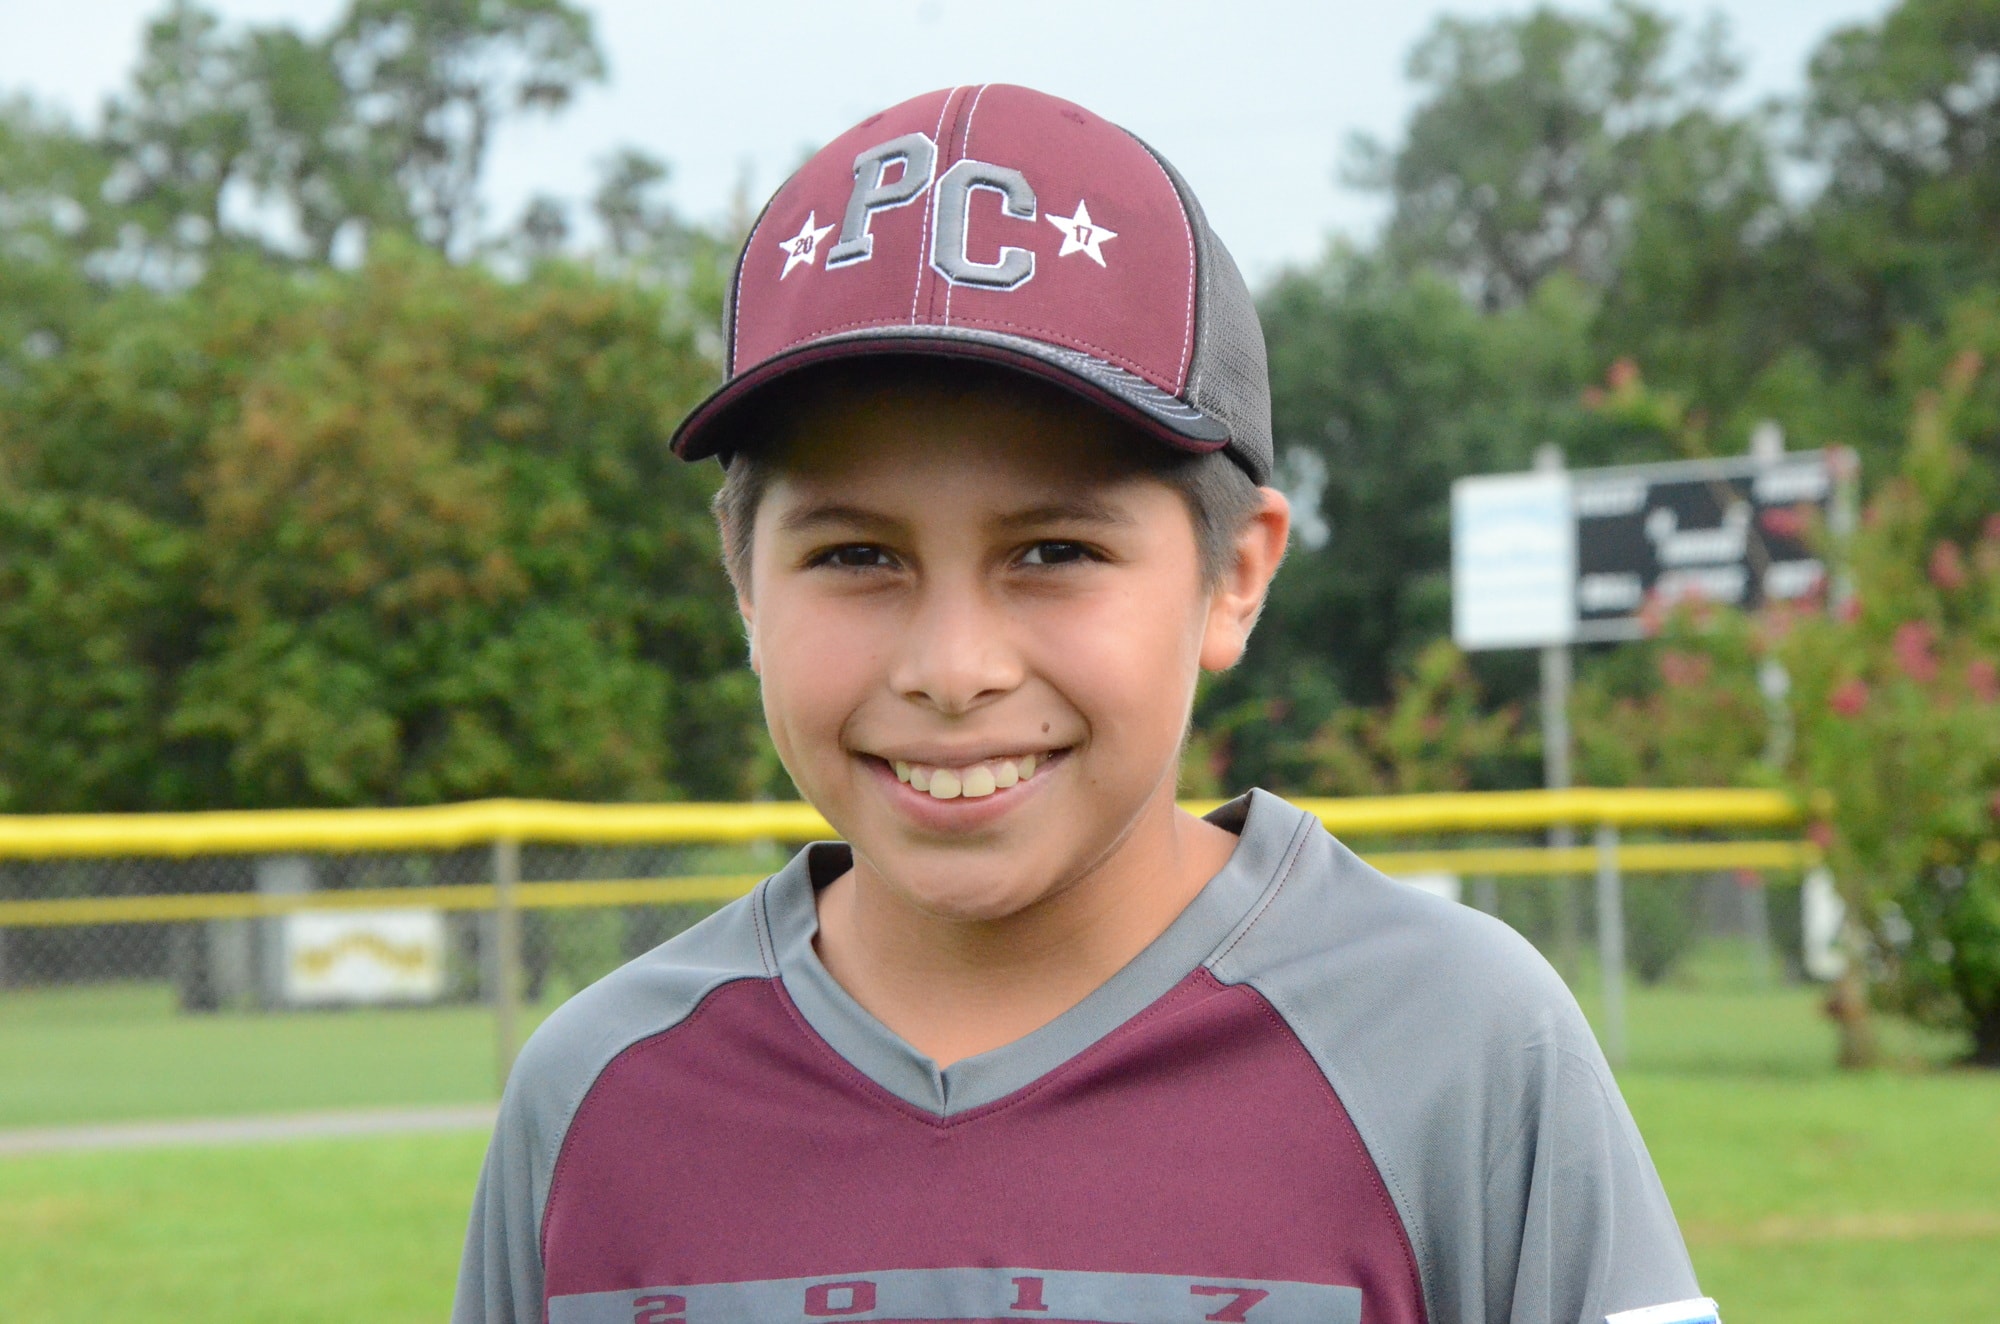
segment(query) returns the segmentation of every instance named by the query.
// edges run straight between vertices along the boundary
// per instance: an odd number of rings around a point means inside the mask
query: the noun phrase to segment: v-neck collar
[[[762,913],[786,992],[812,1029],[853,1067],[898,1098],[942,1117],[954,1115],[997,1101],[1054,1071],[1166,994],[1225,945],[1276,881],[1313,819],[1267,791],[1253,791],[1215,810],[1207,818],[1239,836],[1230,858],[1162,934],[1088,996],[1053,1021],[1011,1043],[941,1068],[882,1024],[835,981],[819,959],[812,943],[817,932],[816,885],[850,868],[851,852],[843,842],[817,843],[804,849],[760,890]]]

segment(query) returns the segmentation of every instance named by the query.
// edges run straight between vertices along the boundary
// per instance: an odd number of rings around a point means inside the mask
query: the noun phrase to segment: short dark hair
[[[803,370],[817,380],[786,391],[767,406],[747,410],[739,428],[740,444],[724,457],[725,478],[711,505],[721,534],[725,568],[738,593],[747,595],[754,519],[775,470],[766,442],[783,436],[793,417],[786,403],[821,393],[832,382],[849,389],[865,390],[888,384],[941,384],[957,391],[997,387],[1054,393],[1085,408],[1095,408],[1073,394],[1016,371],[992,365],[921,356],[884,356]],[[1141,458],[1143,470],[1179,493],[1192,519],[1202,587],[1213,588],[1233,564],[1236,537],[1261,507],[1260,488],[1225,452],[1196,453],[1176,450],[1130,427],[1133,453]]]

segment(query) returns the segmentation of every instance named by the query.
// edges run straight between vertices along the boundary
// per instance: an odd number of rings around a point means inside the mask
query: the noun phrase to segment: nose
[[[1012,691],[1022,682],[1023,666],[1019,652],[1013,645],[1006,617],[984,592],[969,584],[927,584],[907,622],[901,645],[889,673],[889,683],[900,695],[951,717],[968,713]]]

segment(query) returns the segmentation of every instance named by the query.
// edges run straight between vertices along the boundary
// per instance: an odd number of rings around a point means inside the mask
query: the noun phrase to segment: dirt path
[[[497,1112],[493,1104],[475,1104],[320,1112],[296,1114],[119,1123],[0,1130],[0,1157],[46,1153],[188,1145],[231,1145],[294,1140],[491,1129]]]

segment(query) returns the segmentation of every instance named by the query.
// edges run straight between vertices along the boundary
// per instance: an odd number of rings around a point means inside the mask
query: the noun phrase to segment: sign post
[[[1570,696],[1573,678],[1573,661],[1570,644],[1566,642],[1546,645],[1540,650],[1540,715],[1543,738],[1544,786],[1552,790],[1568,789],[1572,785],[1571,766]],[[1575,878],[1560,873],[1549,880],[1556,925],[1556,964],[1564,980],[1573,986],[1580,975],[1579,909]],[[1539,473],[1561,473],[1565,467],[1561,448],[1551,443],[1537,448],[1534,466]],[[1576,843],[1573,824],[1552,824],[1546,833],[1549,847],[1566,851]]]
[[[1540,650],[1540,713],[1543,736],[1544,785],[1551,790],[1569,789],[1571,782],[1570,694],[1572,685],[1572,657],[1569,645],[1548,645]],[[1550,880],[1556,926],[1556,965],[1566,981],[1573,984],[1579,975],[1580,956],[1579,921],[1575,880],[1568,874],[1558,874]],[[1554,849],[1569,849],[1575,845],[1575,825],[1564,823],[1549,826],[1547,844]]]

